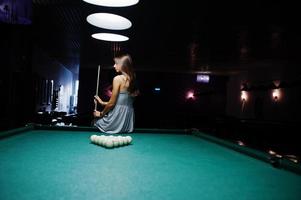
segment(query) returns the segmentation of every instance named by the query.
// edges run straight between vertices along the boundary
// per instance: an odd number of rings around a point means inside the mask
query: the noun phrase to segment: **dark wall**
[[[261,64],[254,64],[256,69],[250,69],[247,71],[230,77],[227,91],[228,95],[227,100],[227,115],[244,119],[251,119],[271,121],[293,122],[301,120],[301,116],[299,115],[301,108],[299,101],[301,93],[301,80],[300,71],[297,64],[287,63],[282,63],[265,69]],[[245,84],[248,97],[247,101],[244,104],[241,99],[241,92],[243,84]],[[280,92],[280,97],[275,101],[272,96],[273,90],[278,87]],[[273,65],[271,62],[267,65]]]
[[[31,24],[32,16],[32,1],[30,0],[15,1],[11,0],[3,0],[1,1],[0,2],[0,22],[3,22],[13,24]]]
[[[274,63],[266,63],[263,65],[259,63],[255,63],[247,71],[231,76],[227,86],[227,102],[226,111],[228,119],[215,124],[214,134],[220,137],[233,140],[235,142],[242,141],[248,146],[259,148],[266,152],[271,149],[281,154],[301,155],[301,150],[299,142],[299,132],[297,131],[301,118],[300,114],[301,110],[300,102],[301,92],[301,81],[300,70],[297,64],[287,62],[285,63],[282,62]],[[278,88],[280,92],[279,98],[275,100],[272,95],[274,88]],[[246,91],[247,95],[247,99],[244,104],[241,98],[241,93],[242,89]]]
[[[137,126],[144,127],[169,128],[184,128],[199,127],[204,121],[206,119],[224,115],[226,100],[226,84],[227,78],[223,77],[211,76],[210,82],[208,84],[196,82],[196,74],[171,73],[163,72],[140,72],[142,73],[137,73],[140,78],[139,83],[141,90],[141,96],[137,98]],[[187,99],[187,94],[190,90],[194,92],[194,99]],[[155,87],[160,87],[160,92],[153,91]]]
[[[19,126],[27,122],[32,114],[33,102],[32,98],[33,94],[32,85],[33,85],[31,73],[32,41],[32,27],[30,26],[13,25],[5,24],[0,24],[0,56],[1,60],[0,65],[0,89],[1,93],[0,104],[0,127],[1,129]]]

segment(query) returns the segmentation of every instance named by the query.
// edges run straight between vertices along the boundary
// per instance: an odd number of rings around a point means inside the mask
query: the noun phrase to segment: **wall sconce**
[[[274,89],[272,93],[272,98],[273,96],[274,101],[278,101],[280,97],[280,90],[278,89]]]
[[[249,91],[249,87],[247,83],[243,83],[241,87],[241,90],[244,91]]]
[[[247,101],[248,97],[247,92],[245,91],[241,91],[241,99],[243,102]]]
[[[242,107],[241,108],[243,112],[245,105],[248,98],[248,95],[246,91],[241,91],[241,95]]]
[[[195,98],[195,96],[194,91],[191,90],[187,92],[186,95],[186,99],[187,99],[190,100],[188,99],[194,100]]]

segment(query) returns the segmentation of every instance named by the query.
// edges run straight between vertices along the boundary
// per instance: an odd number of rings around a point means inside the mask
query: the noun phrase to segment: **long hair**
[[[133,68],[133,64],[131,56],[129,54],[126,54],[115,57],[114,60],[116,61],[121,65],[122,71],[126,73],[129,77],[130,78],[129,83],[128,91],[132,94],[136,92],[137,89],[135,85],[136,77],[136,75]]]

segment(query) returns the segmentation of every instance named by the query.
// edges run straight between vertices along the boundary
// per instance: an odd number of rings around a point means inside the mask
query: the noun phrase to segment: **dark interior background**
[[[233,140],[244,138],[250,145],[265,146],[274,146],[288,153],[301,152],[296,139],[298,137],[297,126],[301,120],[300,113],[301,107],[299,103],[301,82],[300,53],[301,38],[298,7],[297,3],[253,0],[241,1],[218,1],[214,0],[196,1],[156,1],[144,0],[133,6],[124,8],[116,8],[100,7],[88,4],[80,0],[39,0],[25,1],[1,0],[0,5],[0,36],[1,40],[0,51],[0,89],[1,93],[0,104],[0,126],[2,130],[20,126],[30,122],[42,122],[37,119],[37,111],[44,112],[52,108],[51,95],[44,92],[41,83],[52,80],[54,90],[63,85],[71,84],[69,90],[74,94],[76,81],[79,81],[78,96],[72,96],[79,100],[76,109],[70,105],[68,112],[76,116],[75,124],[82,125],[90,125],[93,95],[95,94],[97,66],[101,65],[101,94],[104,98],[114,76],[112,57],[118,50],[132,54],[141,94],[135,101],[136,127],[151,128],[198,128],[215,135]],[[124,31],[111,31],[129,36],[129,41],[118,43],[99,41],[91,38],[91,34],[97,32],[109,32],[92,26],[86,22],[86,17],[95,12],[109,12],[121,15],[131,20],[134,26]],[[210,74],[210,83],[196,83],[196,74]],[[275,88],[279,89],[281,95],[277,101],[271,96]],[[246,103],[241,100],[241,90],[247,91],[248,97]],[[186,95],[189,90],[194,90],[195,99],[187,99]],[[160,93],[154,89],[160,87]]]

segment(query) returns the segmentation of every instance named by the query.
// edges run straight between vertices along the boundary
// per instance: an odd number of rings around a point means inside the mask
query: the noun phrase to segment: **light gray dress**
[[[95,126],[102,132],[111,134],[118,133],[123,133],[132,132],[134,128],[134,110],[133,105],[134,97],[130,95],[127,91],[121,91],[118,96],[116,104],[113,109],[108,112],[105,116],[96,120],[94,126]]]

